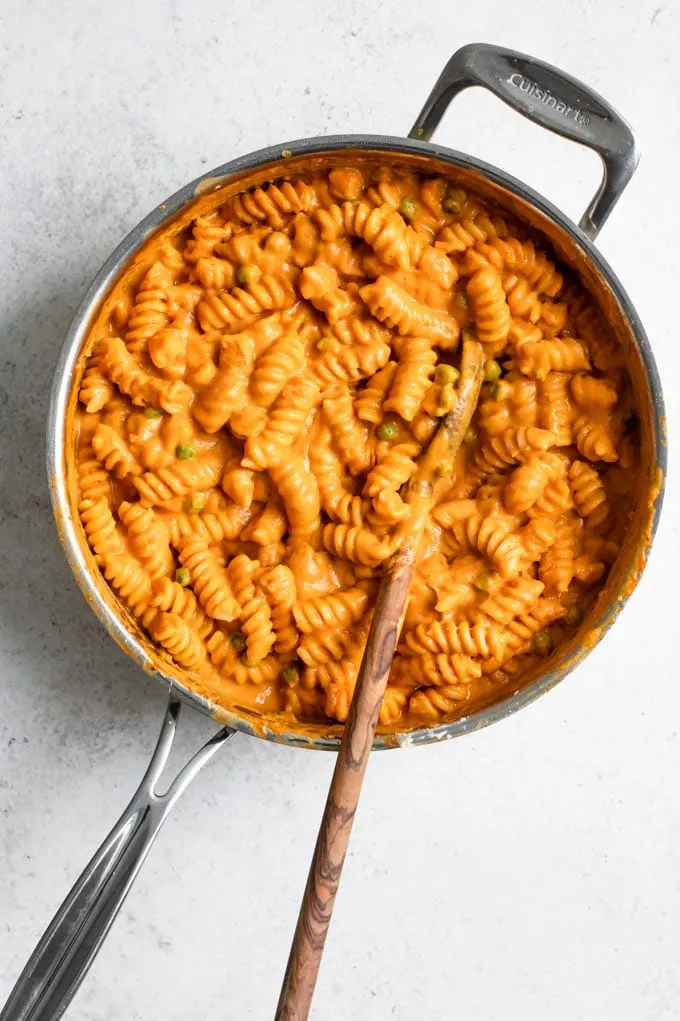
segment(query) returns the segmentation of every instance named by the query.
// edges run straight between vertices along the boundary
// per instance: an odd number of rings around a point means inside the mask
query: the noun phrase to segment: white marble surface
[[[306,135],[351,131],[405,133],[450,52],[466,41],[489,40],[537,54],[582,77],[620,107],[639,131],[644,155],[638,173],[601,237],[601,247],[628,288],[650,335],[666,385],[671,431],[678,422],[677,300],[680,136],[675,111],[680,12],[671,0],[497,0],[464,5],[432,0],[249,2],[4,0],[0,10],[0,338],[2,346],[2,509],[0,593],[0,1002],[57,905],[137,783],[163,711],[164,692],[132,666],[103,633],[72,582],[53,531],[43,470],[44,413],[52,369],[67,324],[94,269],[142,215],[185,181],[241,152]],[[678,486],[672,475],[656,550],[644,579],[614,631],[566,684],[513,719],[451,745],[378,755],[371,764],[313,1008],[316,1021],[408,1019],[671,1021],[680,1010],[680,919],[679,674],[670,636],[677,631]],[[332,759],[237,737],[180,801],[68,1015],[73,1021],[265,1019],[272,1016]],[[597,158],[518,119],[488,95],[462,96],[440,131],[441,140],[495,162],[527,179],[577,217],[595,187]],[[184,722],[178,760],[203,740],[211,725],[197,714]]]

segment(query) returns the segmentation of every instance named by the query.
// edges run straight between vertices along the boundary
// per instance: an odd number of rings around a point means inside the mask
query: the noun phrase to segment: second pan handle
[[[639,161],[639,154],[634,133],[622,116],[595,91],[555,67],[524,54],[501,47],[485,44],[469,44],[455,52],[441,74],[409,134],[412,138],[430,140],[453,97],[470,86],[483,86],[522,115],[553,132],[593,149],[602,157],[604,168],[603,180],[578,225],[591,240],[595,238],[629,181]]]
[[[25,967],[0,1014],[0,1021],[54,1021],[62,1016],[97,953],[160,829],[175,803],[194,777],[234,732],[226,727],[217,732],[186,764],[164,794],[157,793],[156,788],[169,756],[181,708],[179,700],[171,694],[157,744],[142,782],[121,817],[85,869],[60,907]]]

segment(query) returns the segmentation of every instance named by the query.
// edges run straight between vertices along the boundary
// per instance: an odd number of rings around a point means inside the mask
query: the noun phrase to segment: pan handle
[[[429,140],[453,98],[466,87],[479,86],[486,88],[519,113],[541,126],[592,149],[600,155],[604,166],[603,181],[579,222],[579,227],[591,240],[596,237],[633,174],[639,160],[636,138],[631,128],[616,110],[594,91],[553,66],[518,52],[496,46],[478,43],[464,46],[453,55],[442,72],[409,134],[411,138]]]
[[[235,731],[224,726],[184,766],[164,794],[157,794],[156,787],[168,759],[179,719],[181,703],[171,694],[166,710],[157,745],[143,779],[129,804],[60,907],[26,965],[0,1014],[0,1021],[51,1021],[62,1016],[99,949],[139,870],[156,836],[175,803],[191,781]]]

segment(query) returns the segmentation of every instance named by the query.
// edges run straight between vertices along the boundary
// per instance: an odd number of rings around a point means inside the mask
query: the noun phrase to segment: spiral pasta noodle
[[[79,491],[81,502],[87,500],[92,501],[103,499],[108,505],[111,498],[111,482],[109,474],[96,457],[92,448],[90,439],[79,447],[77,459],[77,472]]]
[[[101,462],[108,472],[114,474],[116,478],[122,479],[130,475],[137,475],[141,474],[141,468],[122,437],[113,426],[99,422],[92,437],[92,449],[97,459]]]
[[[197,600],[192,590],[167,577],[159,577],[152,584],[152,594],[149,610],[146,616],[147,624],[154,618],[158,611],[179,616],[199,638],[205,640],[214,630],[214,623],[203,610]]]
[[[588,525],[595,529],[604,526],[611,516],[611,511],[605,488],[600,477],[597,472],[592,466],[580,461],[573,461],[569,470],[569,479],[577,512]]]
[[[173,272],[161,262],[157,262],[152,265],[141,284],[128,320],[125,340],[128,350],[135,355],[141,354],[146,350],[149,340],[168,323],[168,291],[173,283]]]
[[[554,542],[541,559],[539,570],[539,578],[544,582],[546,594],[567,593],[573,577],[576,544],[574,528],[567,518],[562,518],[557,522],[556,535]]]
[[[507,340],[511,323],[511,316],[499,274],[490,266],[479,270],[472,275],[467,284],[467,292],[476,324],[478,339],[489,348],[492,353],[502,350]]]
[[[371,318],[366,318],[359,316],[352,316],[334,325],[332,333],[343,345],[354,345],[375,348],[380,348],[390,344],[392,338],[390,332],[375,320]]]
[[[271,497],[265,506],[249,523],[241,532],[241,540],[246,541],[251,541],[261,546],[269,546],[282,540],[288,529],[288,524],[285,512],[280,500]]]
[[[102,366],[103,354],[97,344],[89,359],[87,368],[83,376],[79,391],[79,399],[88,413],[94,414],[103,409],[114,395],[115,389],[113,384],[107,377]]]
[[[323,530],[323,544],[328,551],[353,562],[374,568],[390,555],[390,547],[376,537],[372,531],[362,527],[355,527],[342,524],[327,524]]]
[[[239,287],[233,290],[209,294],[198,303],[197,314],[201,327],[205,330],[236,327],[261,313],[289,307],[294,303],[295,294],[289,282],[283,277],[273,274],[264,274],[257,283],[250,284],[247,288]]]
[[[332,439],[342,460],[353,474],[361,474],[370,470],[375,460],[375,452],[369,440],[368,428],[356,418],[352,396],[347,388],[336,395],[325,400],[323,406]]]
[[[285,507],[291,534],[293,536],[311,536],[320,520],[320,495],[317,481],[300,456],[270,465],[269,472]]]
[[[81,500],[79,507],[80,517],[89,543],[93,551],[98,555],[115,554],[121,554],[125,552],[125,546],[107,500],[102,497],[94,500],[88,499]]]
[[[266,598],[255,581],[260,567],[259,561],[253,561],[245,554],[237,554],[228,565],[227,576],[234,596],[240,607],[239,616],[243,633],[245,637],[248,663],[257,664],[267,657],[275,642],[275,637],[271,617],[271,611]]]
[[[525,553],[520,540],[512,530],[511,522],[498,515],[489,514],[485,517],[478,513],[452,525],[452,533],[462,549],[476,549],[487,557],[496,570],[506,577],[522,570],[525,557]]]
[[[466,622],[436,621],[430,624],[421,624],[407,634],[405,643],[399,650],[405,655],[418,655],[447,653],[451,655],[455,653],[484,658],[492,657],[497,658],[502,654],[504,644],[503,633],[493,625],[480,622],[473,624]]]
[[[310,467],[318,483],[321,507],[333,521],[349,524],[362,525],[364,516],[364,502],[361,496],[353,492],[349,476],[336,453],[329,444],[330,433],[326,428],[318,433],[315,441],[310,446]]]
[[[105,552],[98,561],[103,574],[106,579],[118,593],[123,601],[136,616],[142,616],[149,607],[151,596],[151,579],[138,562],[131,556],[125,552]]]
[[[297,592],[294,575],[287,565],[279,564],[261,573],[258,578],[258,584],[269,603],[272,627],[274,632],[274,650],[281,655],[292,654],[297,647],[299,638],[296,618],[293,611],[297,601]]]
[[[520,427],[516,429],[508,429],[497,436],[490,437],[484,442],[476,453],[474,459],[475,466],[481,471],[488,473],[492,473],[518,463],[527,457],[534,451],[547,451],[555,442],[555,436],[546,430],[535,427]]]
[[[538,293],[553,298],[559,294],[563,285],[563,276],[543,253],[537,252],[533,242],[498,236],[478,245],[479,252],[498,270],[512,270],[523,274]]]
[[[354,288],[350,291],[348,284],[347,290],[340,286],[338,273],[334,268],[325,264],[307,267],[302,271],[299,281],[300,293],[317,309],[322,312],[329,324],[334,325],[358,313],[363,308]]]
[[[464,218],[458,222],[443,227],[438,236],[436,242],[437,247],[448,254],[463,254],[474,246],[487,241],[490,237],[502,237],[507,233],[507,229],[503,221],[499,218],[492,218],[481,216],[473,218]]]
[[[182,253],[183,260],[190,264],[197,264],[200,259],[211,256],[217,246],[229,240],[233,233],[233,225],[220,216],[218,212],[214,211],[206,215],[200,215],[195,218],[191,226],[191,236],[187,242]]]
[[[169,532],[164,522],[149,508],[140,503],[131,503],[124,501],[119,505],[118,516],[124,527],[133,553],[144,566],[152,579],[163,577],[170,571],[174,562],[169,543]]]
[[[538,516],[556,519],[561,515],[573,508],[573,498],[570,486],[566,478],[557,478],[546,486],[541,495],[527,513],[531,517]]]
[[[618,443],[608,422],[599,418],[592,418],[587,415],[581,415],[574,421],[573,434],[575,444],[580,454],[592,461],[614,462],[618,460]]]
[[[354,404],[356,415],[360,420],[374,424],[378,424],[384,419],[385,405],[385,400],[389,392],[397,369],[396,362],[389,362],[386,366],[375,374],[371,380],[355,399]]]
[[[327,715],[343,722],[348,718],[353,694],[361,663],[362,655],[362,639],[366,636],[356,636],[348,655],[343,661],[333,661],[322,667],[319,671],[319,684],[325,688],[325,701],[324,708]]]
[[[310,185],[301,181],[294,183],[286,181],[279,184],[272,184],[264,188],[259,187],[234,197],[225,203],[224,214],[228,219],[250,225],[260,222],[264,222],[276,228],[283,226],[287,215],[302,212],[309,212],[315,208],[317,201],[315,189]]]
[[[456,320],[446,313],[435,310],[423,305],[413,298],[394,280],[386,276],[379,276],[375,282],[362,288],[359,293],[375,317],[389,327],[396,330],[400,336],[417,335],[428,338],[434,344],[446,347],[455,346],[459,335],[459,331]]]
[[[567,610],[555,599],[541,597],[528,612],[520,614],[512,619],[506,626],[504,631],[505,647],[502,657],[498,660],[488,660],[482,661],[482,674],[490,674],[501,668],[507,669],[514,657],[529,652],[537,635],[551,624],[565,616]]]
[[[159,612],[154,619],[149,628],[151,635],[155,641],[165,648],[180,665],[190,670],[198,668],[206,658],[206,651],[204,643],[198,635],[194,633],[184,619],[177,614]]]
[[[206,544],[218,544],[224,540],[236,540],[247,526],[252,516],[247,510],[234,505],[217,511],[198,514],[181,512],[167,516],[170,540],[173,546],[179,547],[191,537],[201,538]]]
[[[400,215],[387,204],[372,208],[367,202],[345,202],[342,207],[332,207],[316,214],[321,228],[321,235],[324,240],[331,240],[343,233],[352,234],[363,238],[373,249],[383,262],[404,269],[410,269],[412,252],[419,252],[417,239],[410,238],[409,229]]]
[[[478,613],[484,618],[488,618],[500,625],[507,625],[515,618],[527,612],[538,600],[544,589],[544,584],[537,580],[527,577],[521,578],[510,578],[480,604]],[[506,638],[505,634],[502,630],[497,637],[502,641]]]
[[[548,484],[557,478],[564,470],[563,462],[559,456],[550,452],[530,454],[525,463],[513,471],[504,490],[504,501],[506,509],[512,514],[520,514],[530,509],[540,497]]]
[[[182,497],[192,492],[208,490],[216,484],[220,477],[221,463],[218,454],[207,454],[202,457],[196,457],[186,461],[180,460],[155,472],[146,472],[133,478],[133,483],[143,504],[150,506],[172,500],[175,497]]]
[[[540,384],[539,419],[540,426],[553,433],[556,438],[555,445],[564,446],[570,445],[572,440],[572,426],[574,418],[574,410],[568,392],[570,377],[568,373],[550,371]]]
[[[538,561],[546,550],[554,544],[557,534],[557,529],[554,519],[547,515],[537,515],[530,520],[518,533],[529,562],[534,563]]]
[[[191,389],[183,382],[178,380],[171,382],[155,377],[142,368],[120,338],[111,337],[101,340],[101,367],[113,384],[124,394],[130,397],[133,404],[161,409],[169,414],[177,414],[186,410],[193,396]]]
[[[179,559],[188,572],[196,596],[207,614],[216,620],[233,621],[239,616],[240,607],[231,589],[227,575],[211,553],[210,548],[199,539],[192,539],[180,549]]]
[[[525,343],[518,353],[518,364],[521,372],[544,381],[551,372],[574,372],[580,370],[588,369],[590,365],[586,351],[582,343],[575,339],[551,339]]]
[[[255,366],[250,383],[250,390],[257,404],[264,408],[270,407],[289,379],[302,369],[305,359],[304,345],[294,333],[292,336],[284,336],[270,346]]]
[[[384,410],[395,412],[407,421],[412,421],[421,406],[435,369],[437,357],[429,339],[421,337],[406,337],[400,348],[399,358],[388,398],[384,403]]]
[[[336,347],[326,350],[321,358],[316,360],[310,368],[310,376],[326,387],[340,382],[355,383],[360,380],[374,377],[375,373],[386,365],[390,358],[391,350],[387,342],[374,345],[368,344],[356,347],[344,346],[340,344]]]
[[[242,464],[249,468],[268,468],[278,463],[284,454],[294,443],[304,429],[308,416],[319,400],[319,387],[314,380],[293,378],[283,389],[273,406],[264,429],[256,436],[249,439],[245,446],[245,454]]]
[[[360,620],[366,611],[369,604],[369,591],[364,588],[357,587],[343,591],[314,598],[299,604],[293,609],[296,625],[302,633],[308,633],[324,629],[336,630],[348,627]]]
[[[542,315],[542,304],[536,291],[532,287],[528,280],[520,275],[508,274],[502,278],[502,284],[511,316],[522,319],[534,324],[540,320]]]

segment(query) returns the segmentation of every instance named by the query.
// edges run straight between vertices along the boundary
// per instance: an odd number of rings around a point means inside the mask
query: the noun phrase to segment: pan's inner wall
[[[129,250],[123,266],[78,333],[82,339],[109,319],[113,303],[112,291],[120,282],[132,284],[144,271],[144,254],[153,249],[159,234],[180,235],[198,215],[209,214],[230,196],[248,187],[337,165],[385,166],[441,176],[493,203],[539,233],[553,248],[559,261],[576,273],[602,309],[626,355],[639,412],[643,467],[637,482],[636,509],[626,542],[602,592],[575,637],[536,674],[524,676],[517,694],[504,689],[501,698],[488,705],[467,706],[468,716],[417,732],[382,730],[378,744],[383,747],[442,739],[480,726],[506,715],[557,683],[592,647],[613,620],[637,582],[649,550],[663,482],[659,465],[658,410],[650,381],[650,372],[655,375],[654,364],[646,365],[635,332],[640,326],[628,317],[603,272],[570,233],[541,209],[478,169],[451,163],[449,158],[423,153],[403,153],[377,149],[346,149],[287,157],[228,177],[202,181],[192,199],[151,234]],[[158,673],[198,707],[235,727],[270,739],[314,747],[335,747],[343,728],[336,724],[302,724],[285,715],[266,715],[244,699],[235,700],[228,710],[216,706],[216,694],[207,689],[199,692],[187,690],[182,672],[162,651],[152,645],[100,575],[77,516],[69,512],[58,525],[71,532],[70,539],[78,544],[79,564],[70,561],[86,596],[115,640],[148,671]],[[67,439],[73,437],[78,388],[88,352],[83,345],[75,363],[66,410],[63,470],[70,509],[77,505],[74,444]]]

